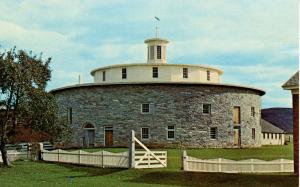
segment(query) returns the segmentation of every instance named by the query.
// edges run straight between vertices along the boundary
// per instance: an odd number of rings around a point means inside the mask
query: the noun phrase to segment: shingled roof
[[[263,132],[270,133],[284,133],[284,130],[281,129],[272,124],[267,121],[263,119],[261,119],[262,132],[265,133]]]
[[[299,87],[299,71],[297,71],[287,82],[282,85],[282,88],[287,89],[293,89]]]
[[[261,112],[261,118],[266,121],[283,130],[284,130],[284,132],[288,134],[292,134],[293,132],[293,112],[292,108],[268,108],[266,109],[262,109]]]

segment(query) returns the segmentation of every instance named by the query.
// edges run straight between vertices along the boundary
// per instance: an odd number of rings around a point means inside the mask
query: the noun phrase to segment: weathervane
[[[156,19],[156,34],[155,35],[157,39],[159,36],[158,28],[158,24],[160,20],[159,18],[155,16],[154,18]]]

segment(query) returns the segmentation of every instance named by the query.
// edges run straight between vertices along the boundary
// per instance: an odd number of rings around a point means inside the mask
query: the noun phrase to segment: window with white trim
[[[157,46],[157,59],[161,59],[161,46]]]
[[[146,114],[150,113],[150,104],[148,103],[145,103],[141,104],[141,112],[142,114]]]
[[[154,46],[150,46],[150,60],[153,60],[154,58]]]
[[[149,129],[148,127],[142,127],[141,130],[141,138],[142,140],[146,140],[149,139],[150,136],[148,135],[150,134]]]
[[[217,127],[211,127],[210,130],[210,139],[217,139]]]
[[[167,139],[170,140],[174,140],[175,138],[175,126],[171,125],[172,126],[167,126]]]
[[[209,82],[211,77],[210,76],[210,72],[211,71],[207,70],[207,79]]]
[[[183,78],[188,78],[188,68],[183,68]]]
[[[106,72],[104,70],[102,73],[102,81],[105,81],[106,79]]]
[[[127,69],[126,68],[122,68],[122,79],[126,79],[127,77]]]
[[[205,114],[210,114],[211,112],[211,104],[207,104],[205,103],[203,104],[202,113]]]
[[[153,78],[158,78],[158,67],[153,67]]]

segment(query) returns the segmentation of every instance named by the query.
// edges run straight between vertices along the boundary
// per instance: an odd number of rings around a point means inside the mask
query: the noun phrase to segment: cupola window
[[[157,59],[161,59],[161,46],[157,46]]]
[[[150,46],[150,60],[153,60],[154,58],[154,46]]]

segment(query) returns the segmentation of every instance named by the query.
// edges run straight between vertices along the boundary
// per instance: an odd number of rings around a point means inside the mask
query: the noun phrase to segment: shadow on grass
[[[266,175],[244,174],[236,174],[214,173],[188,172],[161,171],[156,171],[145,174],[140,177],[128,181],[126,182],[149,184],[171,185],[188,186],[192,186],[215,187],[220,186],[224,187],[228,186],[233,187],[240,187],[255,186],[260,187],[265,186],[280,187],[284,186],[289,187],[298,187],[298,177],[293,175]]]
[[[122,171],[126,170],[125,169],[113,168],[105,168],[88,166],[78,165],[63,163],[50,163],[53,164],[64,167],[65,168],[69,169],[74,172],[83,172],[87,174],[80,175],[68,176],[72,178],[85,177],[103,176],[113,174]]]

